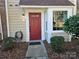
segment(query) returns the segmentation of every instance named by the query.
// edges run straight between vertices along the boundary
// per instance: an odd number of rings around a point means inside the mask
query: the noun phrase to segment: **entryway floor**
[[[42,41],[41,44],[35,44],[37,45],[33,44],[35,45],[29,45],[28,48],[25,59],[48,59],[47,53],[44,45]]]

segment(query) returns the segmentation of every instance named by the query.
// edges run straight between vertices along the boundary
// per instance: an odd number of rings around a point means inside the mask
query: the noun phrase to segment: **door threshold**
[[[43,40],[30,40],[32,41],[28,41],[31,42],[41,42]]]
[[[33,41],[29,41],[29,45],[41,45],[42,40],[31,40]]]
[[[41,42],[30,42],[29,45],[41,45]]]

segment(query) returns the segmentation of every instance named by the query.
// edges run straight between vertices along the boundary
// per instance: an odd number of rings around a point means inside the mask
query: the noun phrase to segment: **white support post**
[[[8,4],[7,6],[8,0],[5,0],[5,2],[6,14],[7,25],[7,29],[8,37],[10,36],[9,31],[9,25],[8,14]]]
[[[48,27],[47,32],[48,36],[47,39],[48,43],[50,43],[50,39],[52,36],[52,32],[53,28],[52,30],[53,26],[52,24],[53,22],[53,18],[52,20],[53,16],[53,12],[50,7],[49,9],[48,7],[47,14],[48,15],[47,22],[47,29]]]
[[[1,14],[0,16],[0,27],[1,39],[3,39],[3,34],[2,27],[1,18]]]
[[[73,10],[72,9],[70,10],[68,10],[68,18],[71,16],[73,16],[73,12],[72,14]],[[69,38],[68,42],[71,42],[72,35],[70,34],[69,33]]]

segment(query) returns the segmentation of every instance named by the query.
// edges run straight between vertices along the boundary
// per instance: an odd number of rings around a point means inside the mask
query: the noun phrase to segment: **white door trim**
[[[44,40],[45,39],[44,28],[44,11],[43,10],[39,10],[33,9],[34,10],[31,9],[29,10],[27,10],[26,13],[26,26],[28,23],[28,26],[26,28],[28,27],[28,30],[26,30],[26,33],[28,33],[28,39],[27,37],[26,41],[30,41],[30,37],[29,24],[29,13],[41,13],[41,40]]]

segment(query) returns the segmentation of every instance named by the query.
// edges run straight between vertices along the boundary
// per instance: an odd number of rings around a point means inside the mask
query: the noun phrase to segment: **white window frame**
[[[67,11],[67,19],[69,17],[68,13],[69,14],[68,10],[53,10],[53,12],[56,11]],[[52,30],[53,33],[58,32],[65,32],[62,30],[53,30],[53,27]],[[53,19],[52,18],[52,20],[53,20]],[[53,23],[53,22],[52,21],[52,23]]]
[[[62,30],[53,30],[53,29],[52,27],[53,32],[65,32]],[[55,10],[52,12],[57,11],[67,11],[67,19],[68,17],[68,11],[66,10]],[[53,18],[53,20],[54,20],[54,19]]]

